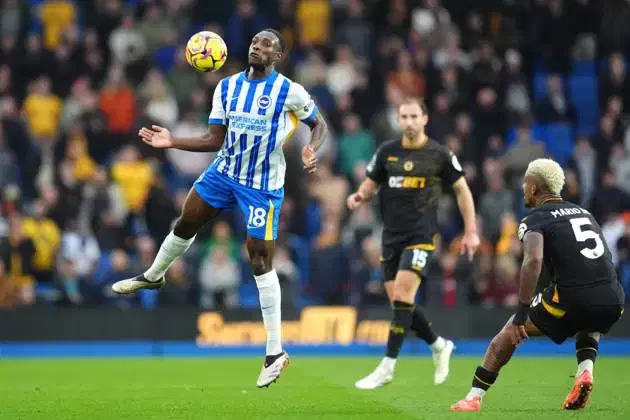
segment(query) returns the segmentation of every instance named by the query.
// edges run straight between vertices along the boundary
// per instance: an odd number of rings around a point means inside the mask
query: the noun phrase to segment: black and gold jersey
[[[533,209],[520,223],[518,236],[521,241],[528,232],[537,232],[543,234],[544,244],[544,266],[550,278],[551,286],[556,286],[553,304],[580,305],[610,305],[623,303],[623,291],[619,282],[609,249],[604,239],[600,226],[589,212],[575,204],[558,199],[552,199]]]
[[[423,146],[415,149],[403,147],[401,140],[386,142],[377,151],[368,165],[367,175],[380,186],[378,194],[380,211],[384,223],[383,244],[388,245],[394,244],[405,245],[432,244],[434,235],[438,232],[437,217],[437,204],[445,185],[450,186],[463,176],[462,168],[455,155],[436,141],[429,139]]]

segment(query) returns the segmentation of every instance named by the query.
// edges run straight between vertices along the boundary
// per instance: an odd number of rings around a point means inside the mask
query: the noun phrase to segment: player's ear
[[[284,58],[284,54],[281,50],[277,50],[275,53],[275,56],[274,61],[277,62],[281,62]]]

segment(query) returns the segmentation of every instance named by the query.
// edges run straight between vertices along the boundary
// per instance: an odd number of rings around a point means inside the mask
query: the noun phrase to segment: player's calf
[[[473,377],[471,389],[465,398],[451,406],[451,411],[480,411],[482,400],[488,390],[495,382],[502,367],[509,362],[516,348],[506,328],[512,321],[510,320],[506,326],[492,340],[486,352],[482,365],[478,366]]]

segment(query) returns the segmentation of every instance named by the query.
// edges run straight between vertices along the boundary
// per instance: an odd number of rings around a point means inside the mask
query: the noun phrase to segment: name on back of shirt
[[[561,216],[570,216],[582,214],[590,214],[587,210],[579,208],[560,208],[562,209],[557,209],[549,212],[555,218],[557,218]]]

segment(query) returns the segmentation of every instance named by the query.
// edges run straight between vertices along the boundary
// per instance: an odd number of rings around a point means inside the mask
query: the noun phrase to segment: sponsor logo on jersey
[[[425,177],[417,177],[395,176],[391,176],[389,179],[388,184],[390,188],[399,188],[420,189],[425,187],[426,179]]]

